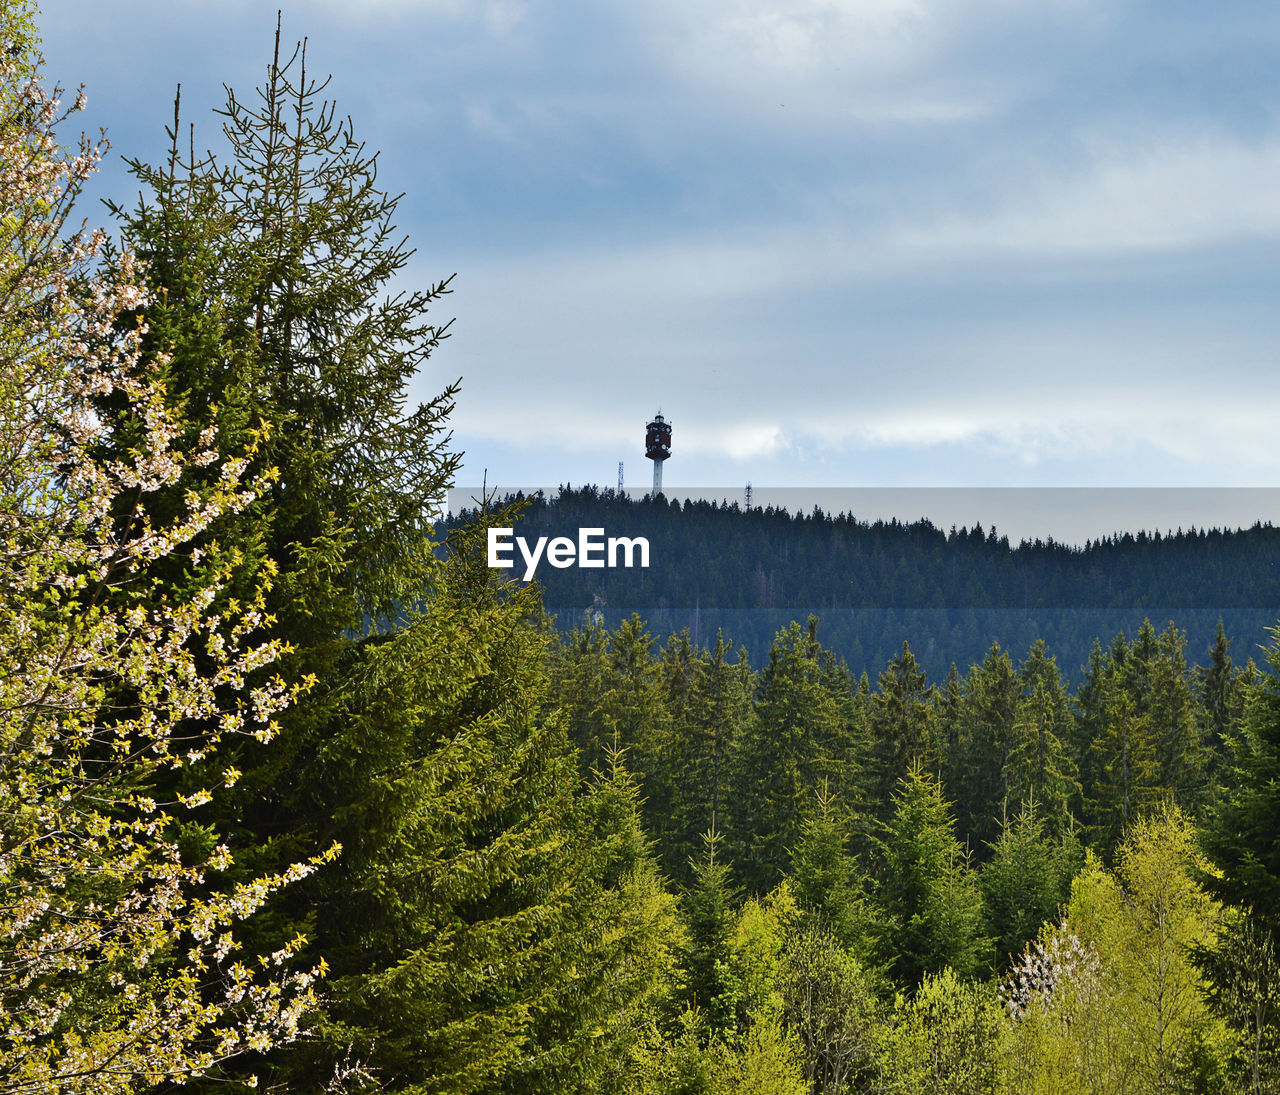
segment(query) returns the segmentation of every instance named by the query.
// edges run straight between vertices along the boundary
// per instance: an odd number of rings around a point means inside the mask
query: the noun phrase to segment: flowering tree
[[[67,224],[75,196],[98,162],[101,147],[83,139],[70,150],[58,144],[57,125],[85,103],[81,92],[67,111],[41,84],[31,7],[23,0],[0,0],[0,494],[0,778],[0,1092],[115,1092],[206,1073],[229,1056],[294,1038],[319,971],[288,972],[288,959],[298,942],[258,961],[239,954],[234,928],[277,888],[313,870],[330,852],[267,877],[217,884],[231,857],[198,817],[215,790],[183,775],[228,733],[267,738],[293,690],[264,671],[281,652],[279,644],[251,640],[264,621],[261,598],[235,601],[223,589],[238,560],[231,551],[184,549],[217,516],[246,507],[263,483],[242,480],[251,451],[219,464],[210,427],[192,452],[177,449],[181,429],[152,368],[140,365],[141,328],[126,321],[144,302],[140,271],[128,255],[120,256],[110,279],[94,272],[106,242],[102,234]],[[114,392],[128,397],[143,426],[127,455],[97,456],[103,424],[93,409]],[[218,468],[208,487],[190,492],[175,519],[156,525],[146,516],[145,497],[174,482],[189,464]],[[164,583],[159,566],[183,571],[182,593]],[[234,782],[235,770],[214,768],[221,782]]]

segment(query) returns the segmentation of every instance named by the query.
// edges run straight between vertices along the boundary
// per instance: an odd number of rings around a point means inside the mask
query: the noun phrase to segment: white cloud
[[[1280,138],[1250,143],[1220,135],[1197,133],[1181,137],[1113,139],[1092,143],[1079,163],[1031,165],[1025,177],[1009,182],[1002,193],[993,194],[992,210],[984,215],[953,214],[933,224],[900,227],[897,241],[907,250],[963,256],[1003,254],[1048,258],[1180,250],[1233,242],[1273,238],[1280,233]]]

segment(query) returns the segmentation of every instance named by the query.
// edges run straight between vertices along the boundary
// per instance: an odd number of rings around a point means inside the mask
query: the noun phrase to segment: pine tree
[[[413,254],[393,228],[397,199],[378,188],[376,154],[368,154],[323,95],[326,85],[307,76],[305,50],[282,60],[278,28],[274,57],[253,107],[230,93],[222,116],[231,159],[225,164],[181,150],[177,103],[168,162],[162,167],[127,161],[147,193],[129,213],[117,209],[124,235],[163,291],[146,312],[149,352],[165,364],[170,390],[190,409],[211,408],[221,444],[234,449],[248,436],[263,436],[254,464],[280,473],[271,493],[218,533],[250,555],[268,554],[281,571],[272,602],[278,634],[310,650],[366,629],[416,595],[423,571],[422,543],[434,509],[458,464],[443,429],[457,386],[408,411],[405,390],[448,331],[425,316],[449,289],[447,280],[420,291],[393,292],[390,286]]]
[[[804,815],[827,756],[824,746],[841,736],[842,712],[829,686],[816,635],[816,620],[811,617],[807,631],[795,622],[777,634],[758,684],[755,717],[738,740],[733,760],[733,793],[728,844],[742,880],[753,892],[764,893],[777,883],[787,870],[790,850],[796,845]]]
[[[1007,808],[1008,792],[1006,767],[1014,739],[1014,728],[1022,686],[1010,658],[996,642],[990,649],[981,664],[972,668],[965,683],[957,751],[957,762],[949,773],[949,784],[955,797],[959,828],[978,848],[993,843]]]
[[[725,974],[729,963],[737,892],[731,881],[731,868],[722,855],[720,835],[712,830],[705,834],[703,852],[692,865],[693,881],[684,897],[683,906],[687,935],[687,950],[683,960],[687,996],[691,1004],[714,1014],[718,1001],[726,992]]]
[[[1176,804],[1187,810],[1195,809],[1204,798],[1207,758],[1201,736],[1204,719],[1199,715],[1185,658],[1185,634],[1171,622],[1158,638],[1156,652],[1150,668],[1150,696],[1147,715],[1150,725],[1149,735],[1155,743],[1158,769],[1157,778],[1160,789]]]
[[[847,813],[825,787],[819,790],[813,809],[803,822],[799,842],[793,851],[791,879],[797,902],[813,928],[832,937],[844,948],[856,949],[864,944],[869,915],[862,898],[862,887],[856,862],[849,851],[851,826]]]
[[[936,752],[932,719],[931,693],[924,673],[905,641],[900,653],[894,657],[879,678],[879,689],[871,698],[871,759],[870,782],[871,807],[882,821],[892,809],[891,800],[899,782],[916,762],[936,771]]]
[[[560,712],[572,741],[578,750],[585,772],[604,763],[613,744],[614,734],[611,727],[607,732],[601,723],[597,706],[601,695],[610,634],[600,621],[595,620],[582,627],[576,627],[570,633],[557,635],[547,660],[550,683],[547,708]]]
[[[332,969],[330,993],[308,1046],[265,1063],[283,1086],[314,1089],[349,1067],[368,1069],[388,1089],[544,1091],[597,1032],[624,1051],[664,957],[650,942],[669,905],[655,876],[638,860],[628,874],[587,853],[587,833],[609,845],[603,817],[579,800],[575,758],[559,722],[544,717],[543,644],[536,601],[494,583],[472,536],[453,544],[451,563],[441,563],[428,537],[434,506],[457,464],[442,426],[456,389],[417,409],[405,408],[406,387],[447,332],[425,318],[448,284],[395,294],[390,283],[410,257],[392,225],[396,201],[378,188],[376,165],[307,74],[305,52],[284,59],[277,50],[256,106],[230,96],[224,115],[230,163],[179,153],[176,117],[170,161],[161,169],[133,164],[149,194],[123,224],[154,275],[175,287],[147,312],[149,350],[185,407],[208,407],[223,446],[259,442],[250,472],[274,464],[279,475],[258,503],[208,533],[242,553],[246,568],[273,557],[281,575],[270,600],[274,635],[293,644],[284,671],[318,683],[281,726],[279,750],[244,749],[235,761],[245,774],[217,820],[232,830],[238,870],[259,872],[337,837],[345,851],[334,872],[275,901],[252,943],[289,939],[304,927]],[[127,407],[104,405],[118,447],[135,427]],[[607,923],[632,925],[637,947],[611,945]],[[175,484],[175,499],[194,481]]]
[[[986,930],[994,939],[994,956],[997,967],[1006,963],[1037,937],[1042,925],[1059,921],[1059,910],[1069,897],[1071,880],[1083,856],[1078,844],[1070,837],[1049,832],[1043,820],[1037,813],[1033,802],[1027,802],[1017,815],[1006,822],[979,877],[986,915]]]
[[[273,469],[273,485],[253,503],[209,529],[200,547],[218,543],[241,557],[239,597],[252,593],[252,573],[269,559],[280,575],[268,598],[272,635],[294,647],[281,666],[291,679],[316,681],[306,700],[281,720],[278,746],[269,752],[247,742],[232,760],[245,775],[226,801],[225,825],[248,866],[267,867],[311,850],[352,789],[343,772],[368,747],[367,700],[358,693],[375,636],[394,630],[400,610],[422,598],[436,562],[428,538],[433,511],[457,465],[443,426],[457,388],[410,410],[405,391],[447,332],[425,317],[448,289],[445,281],[421,291],[394,292],[392,282],[412,254],[393,226],[397,199],[378,188],[377,163],[323,98],[324,84],[308,77],[304,50],[282,58],[277,29],[276,49],[255,106],[230,95],[222,115],[230,152],[227,164],[182,148],[177,103],[168,160],[162,167],[129,162],[147,192],[130,213],[118,209],[124,236],[162,288],[144,312],[148,331],[144,349],[189,417],[205,411],[217,426],[217,444],[230,454],[254,445],[247,473]],[[118,399],[102,404],[113,449],[127,448],[138,416]],[[209,473],[194,468],[151,506],[157,515],[206,481]],[[288,937],[308,915],[284,915],[278,929]]]
[[[713,651],[699,655],[687,703],[673,708],[673,751],[666,777],[671,783],[670,817],[660,850],[664,866],[673,879],[687,881],[689,864],[702,847],[702,834],[709,830],[720,831],[726,823],[729,806],[730,760],[738,741],[753,714],[750,700],[755,681],[746,661],[745,651],[740,651],[736,663],[729,660],[730,647],[719,633]]]
[[[596,776],[577,805],[576,848],[567,849],[582,865],[560,933],[568,938],[569,982],[542,981],[541,987],[549,1004],[532,1030],[537,1062],[509,1086],[515,1091],[556,1091],[570,1089],[602,1094],[632,1091],[631,1073],[644,1057],[646,1048],[661,1043],[661,1019],[678,993],[678,959],[685,943],[674,897],[667,892],[642,826],[640,789],[619,751],[609,755],[607,774]]]
[[[1228,739],[1228,754],[1222,796],[1206,819],[1200,834],[1201,847],[1214,870],[1200,875],[1198,881],[1210,894],[1236,910],[1257,956],[1273,955],[1280,932],[1280,831],[1275,822],[1280,813],[1280,629],[1274,629],[1261,679],[1250,692],[1240,729]],[[1231,954],[1232,938],[1230,932],[1202,963],[1218,997],[1226,1002],[1241,995],[1241,987],[1260,984],[1252,971],[1239,969],[1238,955]],[[1236,1010],[1255,1017],[1250,1022],[1258,1053],[1276,1054],[1280,1042],[1280,1019],[1268,994],[1256,992]]]
[[[608,738],[602,743],[605,754],[616,746],[627,750],[630,765],[640,778],[647,794],[651,779],[657,779],[662,772],[664,755],[669,745],[669,715],[663,692],[662,667],[655,655],[656,642],[638,615],[634,614],[610,634],[603,667],[604,675],[594,718]],[[584,764],[599,766],[605,759],[589,749],[584,754]]]
[[[1088,806],[1093,822],[1090,830],[1093,843],[1107,859],[1142,812],[1159,797],[1157,752],[1149,712],[1151,696],[1151,666],[1157,647],[1154,631],[1147,621],[1134,644],[1129,645],[1119,636],[1113,645],[1099,684],[1100,733],[1091,745],[1097,777]]]
[[[878,859],[876,901],[880,912],[876,934],[877,957],[899,983],[918,984],[924,976],[951,967],[963,977],[976,973],[989,950],[989,940],[982,935],[982,901],[966,848],[956,839],[954,821],[937,779],[917,764],[907,773],[893,799],[894,813],[877,840]]]
[[[1023,692],[1018,701],[1008,755],[1005,762],[1003,774],[1007,797],[1006,813],[1013,817],[1027,805],[1034,804],[1053,833],[1064,834],[1073,823],[1069,803],[1079,795],[1080,788],[1064,743],[1070,740],[1073,732],[1069,702],[1056,664],[1042,641],[1037,640],[1019,672]]]
[[[578,783],[573,755],[557,722],[540,718],[542,639],[528,622],[530,591],[513,592],[493,582],[477,543],[459,545],[453,562],[437,576],[426,608],[396,635],[369,652],[359,694],[366,713],[357,724],[367,744],[357,751],[349,738],[326,745],[319,760],[333,784],[348,788],[327,829],[345,843],[335,876],[310,892],[310,914],[333,972],[328,1012],[309,1053],[279,1060],[277,1078],[291,1085],[320,1084],[349,1053],[392,1091],[427,1085],[444,1092],[499,1090],[513,1086],[545,1054],[555,1054],[570,1037],[555,1009],[576,1004],[571,995],[578,944],[576,899],[586,893],[584,852],[572,835],[583,826],[573,797]],[[561,1027],[554,1042],[537,1037],[546,1026]]]
[[[1196,688],[1202,725],[1199,732],[1206,754],[1206,780],[1210,788],[1218,784],[1221,770],[1228,752],[1228,742],[1242,716],[1245,690],[1241,686],[1241,673],[1234,667],[1229,651],[1231,642],[1226,635],[1223,623],[1219,618],[1213,645],[1210,649],[1209,665],[1195,669]]]

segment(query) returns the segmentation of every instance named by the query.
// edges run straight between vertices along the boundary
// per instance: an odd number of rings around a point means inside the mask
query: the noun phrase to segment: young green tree
[[[556,984],[555,978],[542,978],[538,986],[546,999],[542,1022],[534,1026],[533,1043],[539,1050],[539,1064],[512,1090],[557,1091],[565,1088],[602,1094],[630,1091],[630,1074],[644,1060],[646,1048],[661,1042],[661,1019],[678,993],[678,959],[683,947],[683,932],[674,897],[666,890],[642,826],[639,784],[625,768],[622,753],[611,754],[607,774],[597,773],[576,805],[575,839],[566,843],[565,855],[580,861],[569,905],[557,931],[572,972],[568,984]]]
[[[1051,835],[1032,802],[1028,802],[1016,816],[1007,820],[979,876],[986,916],[986,930],[994,939],[994,960],[1001,967],[1022,952],[1025,946],[1035,940],[1044,924],[1059,922],[1061,909],[1069,896],[1071,881],[1084,854],[1070,837]]]
[[[824,785],[818,792],[813,809],[804,820],[798,844],[792,853],[791,883],[798,903],[811,927],[832,937],[846,948],[857,949],[865,945],[869,915],[863,899],[863,888],[856,861],[849,851],[851,825],[847,811],[837,802]]]
[[[893,800],[894,814],[876,841],[878,855],[875,902],[879,911],[875,941],[877,958],[899,984],[918,985],[926,974],[937,974],[949,966],[963,977],[977,974],[989,952],[990,941],[983,934],[983,902],[964,846],[957,841],[953,817],[936,778],[916,764],[901,782]]]
[[[1158,642],[1148,620],[1133,645],[1118,636],[1096,684],[1097,734],[1091,744],[1095,781],[1086,806],[1092,820],[1090,834],[1093,845],[1108,859],[1140,815],[1159,798],[1157,746],[1149,713],[1151,694],[1151,666]]]
[[[1211,1008],[1238,1033],[1237,1054],[1243,1066],[1244,1082],[1241,1086],[1252,1095],[1275,1092],[1280,1073],[1280,968],[1274,936],[1247,913],[1228,909],[1216,935],[1210,942],[1193,948],[1193,958],[1207,982],[1206,997]]]
[[[1195,879],[1204,875],[1191,825],[1177,807],[1169,806],[1138,819],[1117,851],[1118,861],[1114,873],[1104,870],[1094,858],[1074,881],[1067,921],[1080,940],[1095,950],[1100,960],[1100,978],[1089,1021],[1078,1024],[1087,1044],[1079,1046],[1080,1067],[1108,1077],[1114,1091],[1222,1090],[1222,1053],[1230,1041],[1206,1007],[1200,978],[1189,953],[1212,939],[1221,909]]]
[[[878,1039],[879,1090],[887,1092],[944,1092],[959,1095],[998,1095],[1003,1089],[1000,1066],[1002,1026],[999,1002],[988,985],[963,981],[949,968],[926,977],[909,1000],[899,997],[891,1023],[883,1028]]]
[[[738,894],[731,880],[731,870],[723,855],[721,838],[717,832],[709,831],[704,835],[704,852],[693,864],[693,882],[683,897],[682,906],[686,930],[686,951],[682,961],[687,996],[690,1004],[705,1011],[723,1025],[725,1011],[733,1008],[726,981],[734,919],[734,904]]]
[[[782,968],[781,984],[789,1026],[797,1033],[804,1050],[805,1078],[810,1092],[826,1095],[858,1090],[872,1078],[879,1007],[873,979],[855,957],[830,936],[815,927],[800,930],[788,946]]]

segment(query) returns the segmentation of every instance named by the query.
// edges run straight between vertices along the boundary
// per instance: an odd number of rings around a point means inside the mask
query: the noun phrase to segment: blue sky
[[[1280,20],[1273,3],[1100,0],[611,0],[349,0],[284,4],[285,36],[308,37],[311,70],[334,73],[330,91],[368,145],[381,149],[384,185],[405,192],[399,222],[418,249],[410,276],[423,282],[456,272],[455,291],[438,317],[457,321],[417,391],[424,396],[460,374],[465,382],[454,423],[470,483],[613,483],[621,459],[631,486],[648,481],[643,423],[660,405],[676,430],[666,484],[879,487],[1261,487],[1280,483],[1278,340],[1280,333]],[[201,144],[215,144],[222,82],[249,93],[269,60],[275,6],[241,2],[49,1],[42,22],[50,74],[88,87],[87,126],[106,126],[116,154],[158,159],[177,81]],[[98,195],[131,193],[117,158],[95,184]]]

